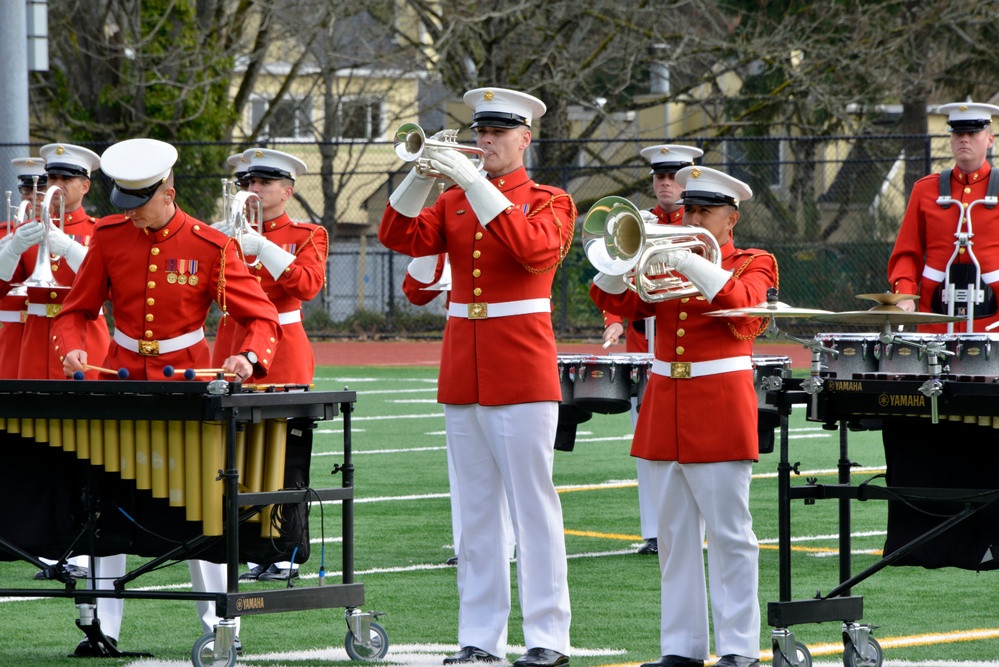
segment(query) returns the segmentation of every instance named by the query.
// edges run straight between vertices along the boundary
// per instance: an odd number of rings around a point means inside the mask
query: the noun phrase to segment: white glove
[[[640,211],[641,215],[642,221],[647,224],[658,224],[658,217],[650,211],[644,209]]]
[[[32,221],[19,226],[6,244],[0,250],[0,280],[10,281],[20,260],[21,254],[29,248],[39,242],[44,232],[42,225],[36,221]]]
[[[679,250],[668,253],[668,264],[688,278],[703,296],[710,302],[724,286],[732,276],[732,272],[724,269],[699,255],[690,252],[686,250]]]
[[[418,217],[432,188],[435,179],[418,173],[415,166],[399,186],[391,194],[389,203],[392,208],[405,217],[414,218]]]
[[[430,166],[457,183],[459,187],[467,191],[472,184],[482,178],[482,174],[465,154],[456,150],[442,150],[436,152],[434,156],[430,158]]]
[[[76,273],[86,254],[87,250],[84,246],[76,241],[70,236],[56,226],[52,225],[49,230],[49,248],[52,253],[59,256],[65,257],[70,268]]]
[[[598,272],[592,281],[594,285],[603,291],[609,294],[620,294],[626,291],[628,287],[623,275],[611,275]]]
[[[439,257],[438,255],[429,255],[431,256],[418,257],[411,260],[407,267],[407,273],[420,283],[427,284],[433,282]]]
[[[228,222],[223,220],[215,223],[210,226],[215,229],[219,231],[227,236],[231,237],[235,234],[235,229],[233,225]]]
[[[255,256],[260,263],[265,267],[276,281],[284,271],[295,260],[295,255],[286,251],[267,239],[260,233],[245,233],[242,237],[242,248],[245,256]]]

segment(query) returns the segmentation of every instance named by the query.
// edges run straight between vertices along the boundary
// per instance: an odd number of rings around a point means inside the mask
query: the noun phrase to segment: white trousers
[[[113,581],[124,576],[126,569],[126,554],[120,554],[106,557],[95,557],[92,572],[96,580],[96,590],[114,590]],[[122,621],[124,600],[119,598],[98,598],[96,611],[104,634],[117,640],[121,638],[120,632]],[[75,564],[84,567],[88,566],[89,557],[74,557]],[[90,578],[86,586],[90,588]]]
[[[748,500],[752,466],[751,462],[741,461],[696,464],[650,461],[650,472],[659,510],[658,546],[661,571],[661,655],[677,655],[700,660],[709,658],[709,628],[704,566],[703,541],[706,533],[708,548],[708,576],[716,655],[733,654],[758,659],[760,652],[760,610],[758,596],[758,543],[753,532]]]
[[[641,536],[643,540],[657,537],[656,501],[652,492],[652,483],[650,478],[649,461],[636,457],[637,481]],[[634,431],[638,419],[637,402],[637,397],[632,397],[630,412]]]
[[[452,448],[460,499],[459,510],[461,529],[458,568],[459,617],[458,642],[461,647],[474,646],[498,656],[505,656],[510,605],[510,569],[501,508],[507,502],[517,543],[517,574],[526,648],[548,648],[568,655],[571,616],[567,580],[567,566],[561,504],[551,477],[557,416],[557,402],[538,402],[503,406],[444,405],[446,428]]]
[[[446,437],[446,448],[452,530],[453,537],[454,555],[458,557],[458,547],[461,535],[461,528],[459,512],[460,498],[460,492],[457,482],[451,445]],[[500,510],[503,516],[503,521],[508,549],[508,558],[513,560],[515,553],[515,546],[516,542],[507,502],[501,504]]]
[[[192,583],[192,590],[196,592],[223,592],[227,590],[227,565],[201,560],[189,560],[188,564]],[[216,613],[215,602],[198,600],[196,606],[203,633],[212,632],[214,628],[221,619]],[[241,624],[241,617],[235,616],[236,634],[238,636]]]

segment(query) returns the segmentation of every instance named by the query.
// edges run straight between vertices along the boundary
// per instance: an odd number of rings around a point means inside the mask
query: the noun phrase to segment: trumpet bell
[[[405,123],[398,128],[395,134],[396,142],[394,149],[398,157],[405,162],[416,162],[416,170],[422,175],[437,178],[446,178],[443,174],[431,167],[429,159],[424,154],[427,148],[432,148],[436,150],[454,150],[468,155],[476,169],[482,170],[482,161],[484,157],[484,150],[477,147],[461,145],[457,141],[457,130],[446,130],[441,133],[443,139],[428,139],[424,130],[416,123]]]
[[[590,263],[602,273],[623,276],[629,289],[636,292],[643,301],[654,302],[696,295],[698,291],[695,286],[673,270],[671,256],[678,251],[697,254],[720,266],[720,248],[716,239],[702,228],[689,226],[649,224],[645,222],[642,212],[631,202],[620,197],[610,196],[597,201],[584,217],[583,238],[584,251]]]
[[[399,127],[396,133],[396,139],[395,152],[400,159],[406,162],[411,162],[419,158],[423,151],[426,143],[426,136],[424,131],[418,124],[412,123],[405,123]]]

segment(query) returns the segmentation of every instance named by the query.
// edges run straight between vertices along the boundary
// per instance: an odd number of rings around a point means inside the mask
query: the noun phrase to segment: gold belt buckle
[[[154,340],[149,341],[145,340],[138,340],[138,354],[145,356],[158,356],[159,352],[158,345],[158,341]]]
[[[670,367],[670,377],[674,379],[689,379],[692,377],[691,372],[691,362],[671,362]]]
[[[54,318],[60,313],[61,309],[61,304],[46,304],[46,318]]]
[[[483,302],[481,303],[471,303],[467,304],[468,312],[468,319],[479,320],[488,318],[488,303]]]

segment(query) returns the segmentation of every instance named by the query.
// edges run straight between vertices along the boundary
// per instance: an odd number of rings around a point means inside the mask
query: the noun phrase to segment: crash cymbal
[[[934,313],[906,311],[896,306],[883,305],[864,311],[850,311],[814,316],[814,321],[842,324],[887,326],[888,325],[923,324],[955,322],[962,321],[967,318]]]
[[[752,307],[718,310],[705,313],[707,315],[718,317],[776,317],[789,318],[796,317],[800,318],[832,313],[831,311],[814,309],[796,308],[782,302],[764,303]]]
[[[895,294],[887,293],[858,294],[855,298],[872,300],[884,305],[896,305],[903,301],[910,300],[915,301],[921,298],[917,295],[903,294]]]

